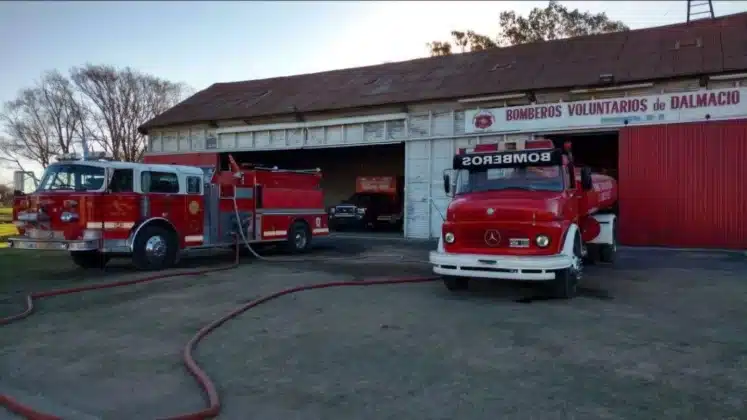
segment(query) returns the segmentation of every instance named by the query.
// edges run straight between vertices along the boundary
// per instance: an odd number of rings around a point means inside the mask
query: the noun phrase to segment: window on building
[[[147,193],[179,193],[179,184],[177,175],[174,173],[164,172],[144,171],[141,175],[142,192]]]
[[[187,194],[201,194],[202,181],[201,177],[193,176],[187,176]]]
[[[115,169],[110,182],[109,187],[112,192],[133,192],[133,185],[134,175],[132,169]]]

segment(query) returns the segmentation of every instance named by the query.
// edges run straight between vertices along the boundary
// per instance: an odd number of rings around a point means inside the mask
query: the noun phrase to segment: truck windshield
[[[561,167],[557,166],[545,167],[506,168],[475,171],[459,170],[457,177],[457,194],[488,191],[507,190],[550,191],[561,192],[564,188],[564,182]]]
[[[100,167],[77,164],[53,164],[47,167],[37,190],[42,191],[68,190],[75,191],[96,191],[102,189],[104,185],[105,173],[105,169]]]

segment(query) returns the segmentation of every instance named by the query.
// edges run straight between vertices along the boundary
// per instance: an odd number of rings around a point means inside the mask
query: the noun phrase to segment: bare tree
[[[137,128],[152,117],[165,111],[180,101],[188,90],[186,86],[138,72],[130,68],[118,69],[112,66],[88,64],[82,67],[71,69],[71,78],[84,99],[79,110],[86,123],[81,133],[102,147],[117,160],[132,161],[139,161],[144,153],[145,136],[139,133]]]
[[[0,160],[8,166],[25,171],[22,161],[29,161],[46,167],[55,155],[70,152],[81,126],[80,120],[77,116],[77,104],[73,97],[73,87],[69,80],[58,72],[53,71],[45,74],[34,87],[22,90],[15,99],[6,103],[0,116],[0,123],[8,137],[0,138]]]

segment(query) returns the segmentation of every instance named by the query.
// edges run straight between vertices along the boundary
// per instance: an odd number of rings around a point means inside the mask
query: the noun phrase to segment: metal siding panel
[[[454,133],[454,117],[453,112],[450,111],[446,112],[432,112],[432,126],[431,137],[439,137],[452,136]]]
[[[433,202],[429,201],[430,209],[430,237],[439,237],[441,233],[441,229],[443,222],[450,198],[445,193],[443,189],[443,171],[452,167],[452,161],[455,151],[453,139],[440,139],[431,141],[430,180],[430,192],[429,197]]]
[[[408,122],[409,134],[409,138],[419,138],[428,137],[430,134],[429,126],[430,122],[430,118],[429,113],[421,113],[417,114],[410,114]]]
[[[429,200],[429,186],[430,182],[429,165],[430,145],[428,141],[415,141],[406,143],[405,157],[406,161],[406,180],[405,209],[406,224],[405,238],[428,238],[430,233]]]
[[[619,164],[620,176],[620,242],[627,245],[669,246],[693,248],[747,249],[747,193],[747,168],[743,164],[747,151],[747,120],[725,121],[626,128],[621,130]]]

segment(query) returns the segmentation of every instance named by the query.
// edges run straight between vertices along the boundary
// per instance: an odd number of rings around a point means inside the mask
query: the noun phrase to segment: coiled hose
[[[420,283],[438,280],[437,276],[424,276],[373,280],[329,282],[299,286],[286,289],[258,298],[239,307],[201,328],[188,342],[183,349],[183,362],[187,370],[195,379],[203,391],[207,401],[207,407],[202,410],[168,417],[162,420],[199,420],[215,418],[220,412],[221,404],[216,387],[208,375],[195,361],[193,353],[200,341],[228,321],[255,307],[283,296],[309,290],[339,287],[362,287],[376,285],[407,284]],[[230,270],[239,266],[240,238],[249,251],[257,258],[266,261],[289,262],[316,261],[348,261],[352,259],[363,259],[367,257],[351,258],[269,258],[259,254],[252,248],[241,227],[239,227],[235,250],[235,261],[227,266],[202,270],[156,275],[138,279],[107,283],[102,283],[70,288],[31,293],[26,296],[26,309],[18,314],[0,319],[0,326],[24,319],[34,312],[34,301],[46,298],[95,290],[100,290],[141,284],[159,280],[184,276],[194,276]],[[0,404],[9,410],[29,420],[62,420],[61,417],[41,412],[23,404],[7,395],[2,394],[0,398]],[[421,260],[405,260],[402,255],[378,255],[382,257],[398,258],[398,262],[427,263]],[[237,202],[234,197],[233,202],[238,225],[241,226]]]

